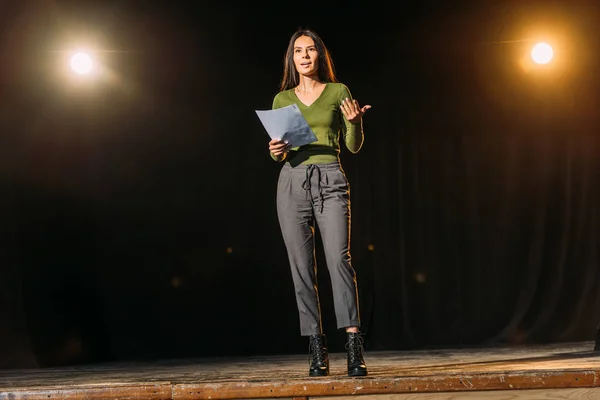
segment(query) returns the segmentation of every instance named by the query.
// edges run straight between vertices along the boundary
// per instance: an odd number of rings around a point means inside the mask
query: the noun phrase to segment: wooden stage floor
[[[475,349],[391,352],[367,352],[365,356],[369,369],[369,377],[347,378],[345,368],[345,353],[331,353],[331,373],[330,377],[312,378],[307,377],[308,356],[304,354],[237,358],[217,358],[194,360],[108,364],[82,367],[0,371],[0,399],[215,399],[285,398],[299,400],[328,396],[333,400],[358,396],[362,399],[426,400],[445,399],[600,399],[600,352],[592,353],[593,342],[563,344]]]

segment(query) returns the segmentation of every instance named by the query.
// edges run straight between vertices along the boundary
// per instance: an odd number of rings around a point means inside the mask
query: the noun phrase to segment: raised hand
[[[340,107],[343,113],[350,123],[358,123],[361,119],[366,110],[370,109],[372,107],[370,105],[366,105],[361,108],[357,100],[355,99],[351,100],[347,98],[342,101]]]

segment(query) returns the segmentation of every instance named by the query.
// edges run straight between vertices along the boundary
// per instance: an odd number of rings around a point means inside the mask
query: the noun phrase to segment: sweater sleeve
[[[362,119],[356,123],[349,122],[342,112],[341,114],[342,122],[342,133],[344,142],[349,151],[353,153],[358,153],[362,146],[364,139],[364,135],[362,127]],[[347,98],[351,100],[353,99],[349,90],[345,85],[341,84],[340,87],[340,103]]]
[[[272,109],[276,109],[281,108],[280,102],[279,99],[279,94],[275,96],[273,100]],[[281,162],[285,160],[287,156],[287,154],[286,154],[282,156],[275,156],[273,153],[269,152],[270,155],[273,160],[276,161]]]

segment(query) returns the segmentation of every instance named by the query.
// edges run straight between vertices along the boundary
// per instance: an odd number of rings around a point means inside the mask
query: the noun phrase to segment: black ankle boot
[[[600,352],[600,325],[597,329],[595,340],[595,344],[594,351],[596,351]]]
[[[352,333],[348,332],[348,340],[346,346],[348,353],[347,357],[348,371],[348,376],[354,377],[355,376],[367,376],[367,368],[364,359],[364,354],[363,339],[359,333]]]
[[[316,334],[310,336],[309,350],[310,356],[310,361],[309,376],[325,376],[329,375],[329,359],[325,334]]]

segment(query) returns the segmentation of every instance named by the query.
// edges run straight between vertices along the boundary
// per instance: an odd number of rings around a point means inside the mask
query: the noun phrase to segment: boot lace
[[[309,345],[309,364],[313,364],[319,365],[325,363],[326,354],[326,350],[324,342],[320,336],[316,336],[311,338]]]
[[[363,337],[359,334],[350,335],[345,347],[348,353],[350,364],[362,363],[364,356],[364,341]]]

